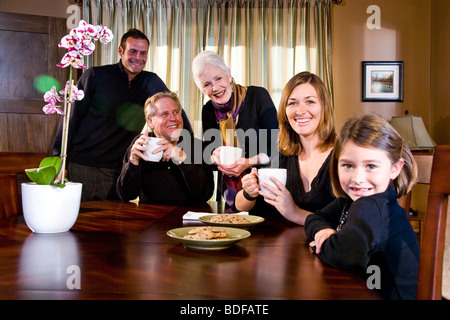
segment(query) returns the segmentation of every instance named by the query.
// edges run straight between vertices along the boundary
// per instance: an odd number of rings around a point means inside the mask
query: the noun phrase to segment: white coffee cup
[[[220,148],[220,163],[226,165],[230,165],[242,158],[242,154],[243,150],[240,148],[238,148],[230,146],[223,146],[221,147]]]
[[[260,190],[263,191],[271,193],[269,190],[261,186],[261,182],[267,183],[268,184],[277,188],[277,187],[274,182],[269,177],[273,177],[280,181],[283,185],[286,185],[287,175],[287,170],[282,168],[260,168],[262,169],[258,169],[258,178],[260,186]]]
[[[144,153],[145,155],[148,159],[148,161],[157,162],[158,162],[162,159],[163,151],[154,154],[153,151],[161,146],[157,143],[165,139],[160,138],[152,137],[147,141],[147,149]]]

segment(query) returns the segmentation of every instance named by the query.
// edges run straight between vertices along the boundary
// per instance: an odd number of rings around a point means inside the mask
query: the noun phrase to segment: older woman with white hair
[[[268,162],[273,150],[277,153],[277,141],[278,129],[277,110],[267,90],[263,87],[251,86],[246,87],[235,83],[227,66],[221,56],[209,51],[203,51],[196,56],[192,63],[193,78],[197,86],[210,100],[202,108],[202,124],[205,139],[216,135],[207,133],[209,129],[220,131],[221,138],[211,141],[213,151],[211,157],[211,162],[216,165],[220,173],[218,190],[224,197],[226,202],[230,207],[234,207],[234,198],[238,190],[242,188],[241,180],[243,175],[247,173],[251,166],[257,166]],[[230,165],[226,165],[220,161],[220,151],[222,145],[226,145],[243,148],[243,158]]]

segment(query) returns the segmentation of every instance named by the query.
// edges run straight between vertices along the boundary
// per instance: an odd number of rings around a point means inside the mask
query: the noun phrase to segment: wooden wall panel
[[[60,115],[45,115],[41,109],[45,104],[43,94],[35,89],[33,83],[36,77],[40,75],[48,75],[58,80],[62,87],[67,79],[67,70],[56,66],[67,50],[57,47],[61,38],[68,33],[66,26],[66,20],[62,18],[48,17],[10,13],[0,13],[0,43],[9,44],[0,46],[0,68],[2,75],[0,79],[0,151],[23,152],[45,152],[50,155],[54,138],[60,118]]]
[[[0,134],[2,137],[0,144],[0,150],[5,150],[11,152],[46,152],[48,155],[51,151],[51,148],[59,119],[59,115],[31,114],[5,113],[0,113]]]
[[[0,30],[0,43],[8,44],[5,49],[0,49],[3,63],[1,63],[2,71],[2,77],[0,77],[0,98],[38,99],[42,99],[42,94],[37,91],[33,85],[34,79],[39,75],[47,75],[48,39],[48,35],[35,33]]]

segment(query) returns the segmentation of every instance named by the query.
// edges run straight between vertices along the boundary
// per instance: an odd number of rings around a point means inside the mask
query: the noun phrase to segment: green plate
[[[207,225],[224,227],[225,226],[230,226],[238,228],[247,228],[255,225],[260,223],[264,221],[264,218],[258,216],[250,215],[243,215],[241,216],[246,218],[250,222],[246,223],[232,223],[216,222],[212,222],[211,219],[218,215],[209,215],[200,217],[199,218],[200,221]],[[219,214],[219,216],[225,215],[223,214]]]
[[[193,226],[189,227],[183,227],[170,230],[167,233],[168,236],[182,243],[186,247],[195,249],[208,250],[220,250],[225,249],[229,247],[239,241],[248,238],[251,234],[247,231],[242,229],[225,227],[219,228],[231,234],[228,238],[224,239],[199,240],[195,239],[188,239],[184,238],[190,230],[200,226]]]

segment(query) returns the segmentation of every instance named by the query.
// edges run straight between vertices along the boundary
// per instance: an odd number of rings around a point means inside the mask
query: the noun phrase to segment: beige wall
[[[336,119],[339,128],[347,118],[357,114],[375,112],[389,121],[393,115],[403,115],[406,109],[413,114],[422,115],[427,128],[430,120],[430,22],[431,4],[429,0],[344,0],[340,6],[333,6],[333,66]],[[361,61],[388,61],[396,60],[404,61],[404,102],[362,102]],[[365,24],[370,15],[366,13],[367,7],[374,4],[378,5],[381,10],[381,29],[369,30]]]
[[[406,109],[413,114],[421,115],[433,139],[439,144],[450,144],[450,90],[449,86],[450,64],[450,0],[344,0],[340,6],[333,6],[333,71],[336,118],[339,128],[347,118],[356,114],[374,112],[389,120],[394,115],[403,115]],[[404,102],[362,102],[361,93],[361,61],[398,60],[404,61]],[[381,8],[381,30],[369,30],[366,26],[366,22],[370,15],[366,13],[367,7],[374,4]]]

